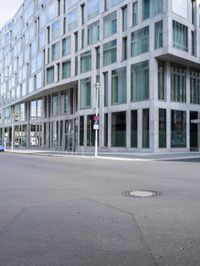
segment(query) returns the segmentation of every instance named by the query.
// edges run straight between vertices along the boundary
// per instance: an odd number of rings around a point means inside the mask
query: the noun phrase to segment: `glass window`
[[[112,133],[111,137],[112,143],[112,147],[126,147],[126,112],[119,112],[115,113],[112,113]]]
[[[99,69],[100,67],[100,47],[96,47],[95,49],[96,55],[96,69]]]
[[[145,148],[149,148],[149,109],[143,109],[143,123],[142,138],[142,147]]]
[[[171,101],[180,102],[186,102],[186,70],[184,67],[172,64],[171,67]]]
[[[65,0],[65,11],[73,6],[78,3],[78,0]]]
[[[108,145],[108,114],[105,114],[104,117],[104,146],[107,147]]]
[[[52,45],[52,61],[56,60],[60,58],[60,42],[58,42]]]
[[[37,102],[35,101],[31,101],[31,109],[30,114],[31,118],[36,118],[37,116]]]
[[[91,105],[91,78],[87,78],[85,79],[80,81],[80,108],[83,109],[89,108]]]
[[[71,61],[67,61],[69,62],[64,62],[62,65],[62,77],[63,79],[67,79],[67,78],[71,77]]]
[[[159,61],[158,64],[158,99],[161,100],[165,100],[165,71],[164,62]]]
[[[68,31],[70,31],[76,28],[78,24],[78,16],[77,9],[75,9],[71,11],[68,13]]]
[[[104,106],[108,106],[108,72],[104,72],[106,73],[103,73],[104,77]]]
[[[65,56],[71,53],[71,36],[68,37],[64,39],[63,38],[62,45],[62,55]]]
[[[175,21],[173,21],[173,47],[180,49],[184,51],[188,51],[188,27],[182,24]]]
[[[178,0],[174,1],[174,0],[172,2],[172,11],[177,14],[187,19],[188,15],[188,1],[186,0]]]
[[[37,74],[36,77],[36,88],[38,89],[42,87],[42,73],[41,72]]]
[[[190,103],[195,104],[200,104],[200,71],[197,69],[191,69],[190,72]]]
[[[80,59],[81,63],[80,61],[81,67],[81,73],[87,72],[91,70],[91,51],[87,51],[89,52],[86,52],[82,54],[81,54]]]
[[[46,35],[45,31],[41,32],[40,31],[39,38],[39,47],[40,49],[44,47],[46,43]]]
[[[70,114],[70,91],[68,90],[69,91],[65,91],[61,93],[61,113],[64,114]]]
[[[100,10],[100,6],[99,1],[101,0],[88,0],[87,3],[88,11],[87,9],[88,13],[88,19],[90,19],[98,15]]]
[[[53,83],[54,81],[54,67],[51,67],[47,69],[47,84]]]
[[[177,148],[186,147],[186,112],[182,111],[178,111],[172,110],[171,113],[171,147],[173,148]]]
[[[146,27],[144,28],[132,33],[131,44],[131,54],[132,56],[136,56],[149,51],[149,27]]]
[[[126,102],[126,80],[127,82],[126,73],[126,67],[125,67],[115,70],[112,71],[112,103],[113,105],[118,104],[122,104]]]
[[[57,11],[56,6],[56,2],[55,2],[49,6],[46,11],[46,13],[47,23],[54,19],[55,17],[56,19],[56,14],[57,16],[56,11]]]
[[[159,14],[162,12],[163,12],[163,0],[143,0],[143,19],[146,19]]]
[[[96,22],[88,26],[88,45],[90,45],[98,41],[99,41],[99,21],[96,21]]]
[[[133,110],[132,112],[131,110],[131,147],[136,148],[137,148],[138,144],[137,144],[138,142],[137,141],[138,137],[137,139],[138,129],[138,112],[137,110]]]
[[[55,116],[59,114],[59,96],[57,94],[53,94],[55,95],[52,95],[52,116]]]
[[[60,28],[61,30],[60,20],[55,21],[52,25],[51,30],[52,31],[51,34],[52,41],[53,41],[59,37],[60,35]]]
[[[110,42],[103,45],[103,62],[104,66],[114,63],[117,61],[117,40],[114,40]]]
[[[94,115],[89,115],[91,116],[87,116],[87,146],[94,146],[95,144],[95,130],[93,129],[94,121]]]
[[[79,138],[79,145],[82,146],[84,145],[84,116],[80,116],[80,124],[79,129],[80,127]]]
[[[112,35],[117,32],[117,12],[114,12],[108,15],[109,16],[104,17],[103,22],[104,20],[104,38],[108,37]]]
[[[140,63],[131,66],[131,98],[132,102],[139,101],[141,101],[149,99],[149,62],[147,61]]]
[[[166,110],[164,109],[159,109],[159,148],[166,148],[166,138],[167,134],[166,129]]]
[[[136,26],[138,23],[138,1],[137,1],[133,3],[133,26]]]
[[[160,22],[155,23],[155,49],[158,49],[163,47],[163,21],[158,21]]]

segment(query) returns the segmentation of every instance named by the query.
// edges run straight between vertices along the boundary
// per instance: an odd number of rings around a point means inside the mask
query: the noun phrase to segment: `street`
[[[200,160],[196,159],[173,161],[121,161],[83,158],[57,157],[0,153],[0,266],[80,266],[149,266],[153,265],[188,266],[200,265]],[[143,198],[126,197],[121,193],[133,190],[141,190],[156,191],[160,193],[159,197]]]

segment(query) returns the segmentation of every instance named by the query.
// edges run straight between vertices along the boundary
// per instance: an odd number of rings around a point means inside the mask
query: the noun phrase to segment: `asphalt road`
[[[8,154],[0,154],[0,266],[80,266],[142,266],[161,265],[186,266],[200,265],[200,164],[198,160],[148,162],[139,162],[68,158],[49,157],[32,155]],[[137,189],[159,191],[161,196],[153,198],[133,198],[121,196],[123,192]]]

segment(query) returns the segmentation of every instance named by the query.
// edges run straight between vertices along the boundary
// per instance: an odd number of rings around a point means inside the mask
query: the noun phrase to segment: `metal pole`
[[[99,110],[98,110],[99,94],[99,90],[100,86],[98,82],[95,86],[96,88],[96,117],[98,117]],[[98,130],[99,129],[95,128],[95,157],[98,157]]]
[[[13,153],[14,149],[14,107],[11,107],[12,117],[12,126],[11,141],[11,150]]]

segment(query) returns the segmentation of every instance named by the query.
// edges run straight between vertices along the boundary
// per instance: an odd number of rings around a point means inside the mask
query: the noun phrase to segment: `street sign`
[[[94,130],[99,130],[99,124],[94,124],[93,127]]]
[[[100,120],[100,118],[97,114],[97,117],[96,114],[93,118],[93,119],[95,122]]]

